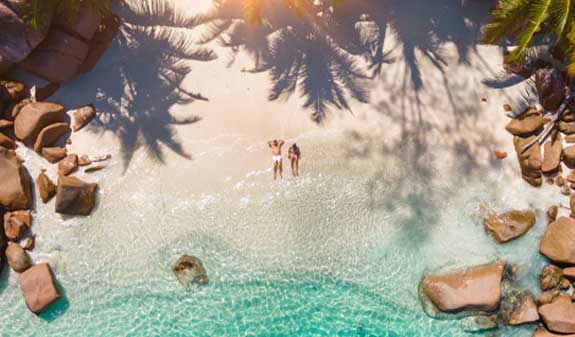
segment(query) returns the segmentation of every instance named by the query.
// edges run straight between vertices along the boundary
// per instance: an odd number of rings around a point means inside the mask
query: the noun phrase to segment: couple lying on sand
[[[274,181],[277,177],[278,171],[280,178],[283,178],[282,173],[283,169],[281,149],[284,144],[283,140],[274,139],[267,142],[272,152],[273,167],[274,173]],[[299,176],[299,160],[301,156],[300,150],[298,146],[294,143],[288,150],[288,157],[291,162],[292,176]]]

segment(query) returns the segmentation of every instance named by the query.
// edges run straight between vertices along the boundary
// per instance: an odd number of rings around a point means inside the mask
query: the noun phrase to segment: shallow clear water
[[[418,300],[418,284],[424,272],[481,263],[498,258],[521,264],[526,270],[520,283],[536,291],[536,272],[544,263],[537,253],[537,242],[543,231],[544,213],[540,211],[538,224],[524,238],[500,247],[488,238],[473,216],[481,202],[498,209],[531,206],[543,211],[545,199],[558,198],[555,190],[545,187],[538,194],[499,167],[469,171],[465,165],[446,168],[431,159],[423,167],[389,155],[384,162],[373,159],[342,164],[341,139],[326,132],[297,140],[311,160],[302,162],[302,178],[272,183],[269,170],[246,171],[241,177],[228,177],[223,185],[205,193],[189,188],[190,181],[201,177],[190,176],[186,179],[172,178],[173,170],[184,172],[203,160],[215,160],[243,149],[248,156],[263,150],[249,140],[240,140],[224,151],[205,145],[206,155],[196,161],[180,161],[176,168],[149,163],[143,154],[136,158],[124,175],[104,170],[97,176],[102,185],[100,205],[92,217],[63,219],[42,205],[38,210],[36,260],[50,261],[65,292],[65,298],[39,317],[27,312],[13,274],[5,273],[0,287],[2,291],[0,336],[472,336],[462,331],[458,321],[434,320],[425,315]],[[201,258],[211,279],[208,286],[186,292],[171,273],[170,267],[181,254],[193,254]],[[497,330],[496,336],[530,336],[533,326]]]

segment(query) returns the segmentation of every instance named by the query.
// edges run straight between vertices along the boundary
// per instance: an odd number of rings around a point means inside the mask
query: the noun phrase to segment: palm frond
[[[517,49],[514,50],[505,57],[508,62],[515,62],[523,60],[525,54],[525,50],[529,45],[535,33],[540,29],[541,25],[549,14],[549,10],[553,1],[554,0],[532,0],[530,4],[530,8],[527,27],[520,32],[517,38]]]
[[[528,0],[500,0],[496,8],[492,12],[493,18],[491,22],[484,26],[482,41],[484,43],[491,44],[499,42],[506,36],[521,28],[524,23],[525,19],[529,12],[529,6],[530,4]]]
[[[560,40],[562,36],[568,21],[568,19],[571,14],[571,0],[553,0],[549,11],[554,29],[557,36],[557,40]]]

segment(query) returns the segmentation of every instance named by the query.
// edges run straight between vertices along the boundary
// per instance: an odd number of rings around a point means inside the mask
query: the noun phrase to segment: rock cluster
[[[62,105],[51,102],[44,102],[28,96],[26,85],[18,82],[0,80],[0,126],[0,203],[0,211],[3,226],[0,232],[0,248],[7,264],[15,272],[21,274],[19,280],[26,304],[31,311],[39,313],[61,296],[54,284],[54,276],[48,264],[34,264],[27,251],[34,249],[35,237],[32,231],[32,210],[34,203],[34,182],[24,164],[23,160],[15,151],[20,146],[29,147],[46,159],[46,164],[57,164],[59,173],[57,185],[43,169],[36,179],[36,185],[40,199],[46,204],[55,197],[55,211],[62,214],[77,215],[89,215],[95,207],[98,186],[94,183],[85,182],[76,177],[68,176],[77,170],[80,157],[83,165],[91,165],[90,157],[68,154],[65,146],[60,146],[72,131],[69,124],[70,118]],[[70,112],[76,123],[74,128],[79,130],[92,120],[97,113],[91,105]],[[97,160],[106,160],[110,156],[93,156]]]
[[[58,2],[52,2],[54,6],[47,6],[42,14],[41,27],[34,29],[27,24],[23,19],[25,7],[30,5],[28,0],[0,2],[0,50],[0,74],[16,65],[27,71],[54,83],[63,83],[68,81],[78,74],[89,72],[104,53],[109,43],[114,39],[120,28],[120,19],[111,13],[105,16],[92,7],[86,4],[80,6],[76,20],[70,20],[59,7]]]

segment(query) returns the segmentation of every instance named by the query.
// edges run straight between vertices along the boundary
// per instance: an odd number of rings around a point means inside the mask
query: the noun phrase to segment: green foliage
[[[25,12],[25,18],[30,27],[36,30],[42,26],[45,13],[49,12],[55,9],[66,17],[72,24],[77,19],[80,8],[85,5],[93,8],[103,15],[107,15],[110,11],[109,6],[109,0],[31,0],[26,3],[24,10]]]
[[[515,37],[517,48],[506,56],[506,61],[510,63],[520,63],[524,61],[528,50],[532,45],[534,37],[537,33],[547,34],[554,45],[564,53],[569,64],[568,69],[571,75],[575,75],[575,29],[574,2],[570,0],[499,0],[497,7],[492,12],[492,21],[484,27],[483,43],[496,43],[507,37]]]

